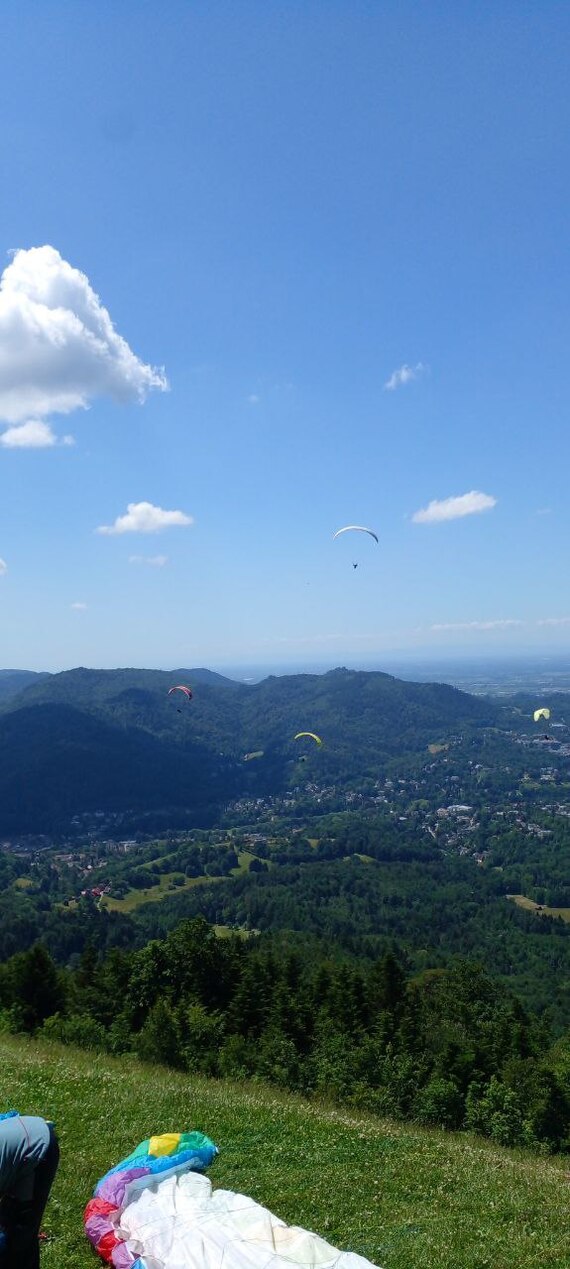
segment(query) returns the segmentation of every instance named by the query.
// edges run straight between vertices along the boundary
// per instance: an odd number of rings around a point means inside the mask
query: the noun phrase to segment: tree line
[[[404,954],[393,947],[374,960],[363,962],[318,953],[318,945],[293,948],[269,935],[259,940],[217,936],[213,928],[201,917],[181,922],[166,938],[153,940],[139,950],[112,949],[100,955],[93,943],[87,944],[74,970],[58,968],[41,943],[0,965],[0,1024],[7,1029],[119,1054],[132,1051],[144,1060],[214,1077],[262,1080],[305,1095],[398,1118],[481,1133],[504,1145],[523,1145],[546,1151],[570,1150],[570,1038],[564,1037],[553,1044],[546,1023],[526,1011],[519,1001],[475,963],[463,959],[445,968],[411,974]]]

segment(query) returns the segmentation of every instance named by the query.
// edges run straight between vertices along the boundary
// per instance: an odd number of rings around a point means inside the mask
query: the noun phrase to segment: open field
[[[113,911],[127,913],[132,911],[146,903],[159,901],[170,895],[181,893],[199,885],[209,884],[222,878],[215,878],[204,876],[186,878],[184,884],[176,887],[171,887],[172,877],[178,874],[166,873],[161,875],[157,883],[144,889],[132,889],[121,899],[107,895],[103,895],[100,902],[101,906]]]
[[[559,917],[566,922],[570,922],[570,908],[566,907],[550,907],[546,905],[540,905],[525,896],[521,894],[508,894],[507,898],[513,901],[518,906],[529,911],[533,911],[539,916]]]
[[[0,1035],[3,1105],[55,1118],[61,1145],[61,1167],[44,1223],[52,1238],[42,1253],[43,1269],[94,1269],[96,1261],[82,1234],[81,1212],[97,1179],[145,1137],[165,1131],[198,1128],[212,1137],[222,1152],[210,1171],[214,1184],[249,1194],[287,1220],[318,1231],[336,1245],[355,1250],[388,1269],[570,1269],[568,1206],[570,1196],[567,1163],[500,1149],[470,1137],[384,1121],[362,1114],[330,1110],[261,1086],[210,1081],[140,1064],[133,1058],[118,1059]]]
[[[144,889],[132,889],[121,899],[107,895],[103,895],[100,902],[101,906],[111,911],[126,913],[131,912],[146,903],[161,901],[166,897],[182,893],[195,887],[219,882],[225,878],[218,876],[203,875],[196,877],[186,878],[183,884],[176,886],[171,885],[172,879],[180,873],[162,873],[157,882]],[[256,857],[247,850],[238,852],[238,866],[231,870],[231,875],[237,875],[248,870],[250,862]]]

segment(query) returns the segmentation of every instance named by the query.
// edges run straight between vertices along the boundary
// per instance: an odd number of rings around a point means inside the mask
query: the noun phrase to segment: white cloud
[[[139,565],[145,565],[160,568],[164,567],[168,562],[168,556],[164,555],[159,555],[147,557],[142,555],[131,555],[129,558],[129,563]]]
[[[477,620],[466,622],[459,622],[437,623],[432,625],[430,629],[435,632],[448,631],[476,630],[485,631],[499,629],[504,629],[523,626],[526,623],[518,619],[498,619],[486,621]]]
[[[537,509],[536,514],[538,516],[546,516],[552,514],[552,509],[548,507],[544,507],[546,508],[541,508]]]
[[[25,423],[9,427],[4,433],[0,434],[0,445],[7,448],[44,448],[56,446],[57,438],[50,425],[40,420],[29,420]]]
[[[251,405],[256,405],[260,403],[260,398],[257,394],[253,393],[248,396],[248,403]]]
[[[418,362],[415,366],[411,367],[404,363],[401,367],[393,371],[391,375],[384,385],[385,390],[393,391],[421,377],[429,368],[423,363]]]
[[[75,601],[70,605],[71,609],[77,611],[86,611],[88,607],[87,603],[79,601]]]
[[[548,626],[553,627],[570,625],[570,617],[559,617],[555,618],[552,617],[548,618],[537,620],[537,626]]]
[[[450,520],[485,511],[494,507],[497,501],[495,497],[476,491],[471,491],[463,495],[452,497],[442,500],[432,500],[427,507],[416,511],[411,518],[414,523],[433,523]]]
[[[4,576],[8,571],[8,567],[4,559],[0,558],[0,576]]]
[[[172,526],[187,526],[193,524],[193,518],[179,510],[165,510],[148,502],[128,503],[127,514],[118,517],[112,525],[98,526],[97,533],[105,535],[117,535],[130,532],[137,533],[155,533]]]
[[[52,448],[56,446],[73,446],[75,442],[74,437],[68,434],[58,437],[53,431],[49,423],[39,420],[29,420],[24,423],[8,427],[0,436],[0,446],[13,449],[18,448]]]
[[[115,329],[109,314],[92,288],[86,275],[72,266],[51,245],[16,251],[0,280],[0,421],[11,424],[22,423],[29,419],[41,419],[53,413],[67,414],[100,396],[108,396],[119,402],[143,402],[151,388],[165,390],[168,386],[163,370],[142,363]]]

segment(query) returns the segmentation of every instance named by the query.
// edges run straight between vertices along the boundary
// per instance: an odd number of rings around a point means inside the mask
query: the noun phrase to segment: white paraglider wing
[[[379,540],[377,534],[371,529],[364,526],[356,525],[347,525],[336,531],[333,535],[333,540],[337,538],[338,536],[347,532],[354,531],[362,532],[368,534],[379,544]]]

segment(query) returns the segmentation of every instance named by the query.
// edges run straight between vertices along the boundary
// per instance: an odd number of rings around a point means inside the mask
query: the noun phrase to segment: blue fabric
[[[12,1269],[40,1269],[40,1251],[38,1239],[41,1221],[59,1161],[59,1147],[54,1131],[49,1129],[48,1147],[40,1159],[32,1165],[27,1161],[26,1169],[2,1201],[2,1221],[7,1237],[7,1265]],[[27,1119],[20,1122],[25,1126],[31,1141],[32,1127]],[[27,1194],[24,1188],[31,1182],[31,1192]]]
[[[9,1195],[23,1201],[29,1200],[33,1192],[35,1168],[46,1152],[50,1143],[50,1130],[45,1120],[41,1117],[10,1115],[0,1123],[0,1196]]]
[[[0,1114],[0,1121],[16,1117],[18,1116],[19,1112],[15,1110],[10,1111],[6,1112]]]
[[[178,1152],[168,1155],[156,1157],[147,1155],[143,1155],[135,1157],[130,1156],[108,1171],[98,1183],[93,1194],[97,1195],[102,1184],[111,1176],[117,1173],[135,1168],[141,1168],[148,1169],[150,1173],[155,1174],[185,1163],[193,1170],[205,1170],[218,1153],[217,1147],[212,1142],[210,1145]]]

